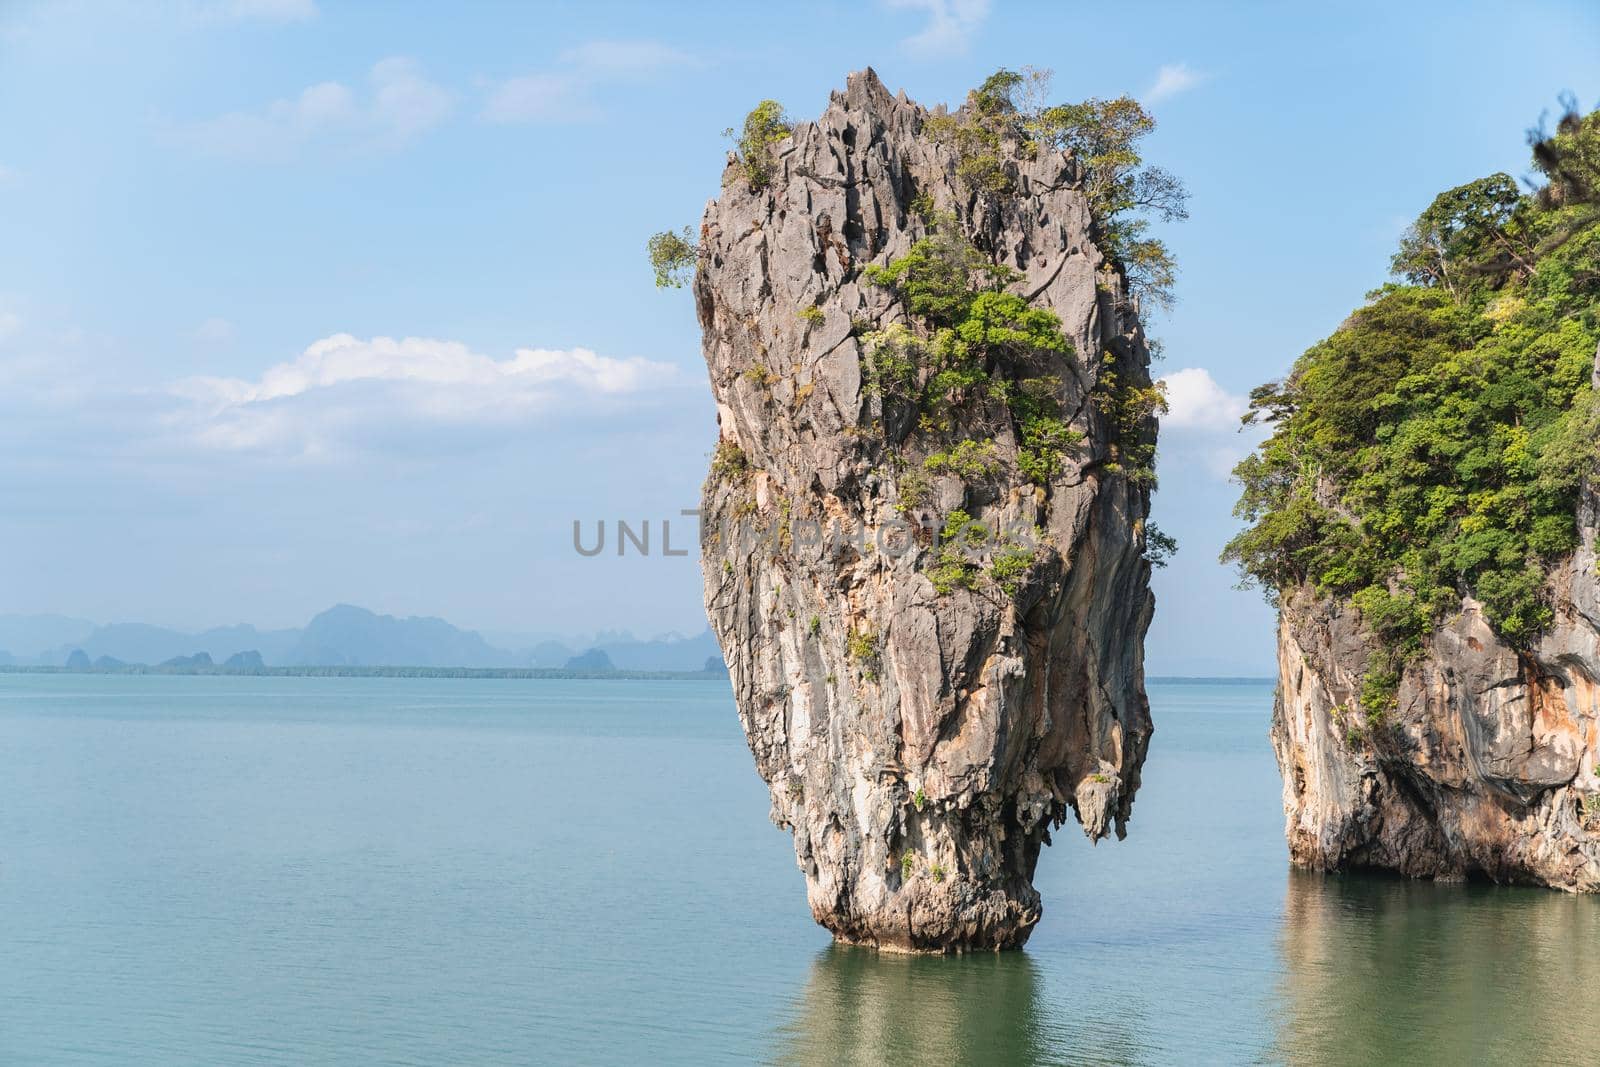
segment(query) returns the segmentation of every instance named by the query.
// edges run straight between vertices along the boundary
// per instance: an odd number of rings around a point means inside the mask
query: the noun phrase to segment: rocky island
[[[720,430],[701,504],[705,607],[727,660],[739,714],[778,825],[791,830],[813,917],[842,941],[907,951],[994,950],[1022,945],[1042,912],[1031,876],[1052,830],[1074,816],[1091,840],[1125,832],[1151,730],[1143,679],[1143,638],[1154,606],[1148,583],[1152,559],[1170,545],[1148,522],[1159,391],[1152,383],[1138,301],[1161,298],[1172,274],[1164,246],[1145,235],[1136,206],[1181,216],[1183,188],[1130,151],[1151,121],[1131,99],[1031,109],[1021,98],[1040,78],[1000,71],[953,113],[891,94],[871,70],[852,75],[815,122],[790,123],[770,100],[751,113],[698,233],[658,234],[650,248],[662,282],[691,280]]]
[[[1292,861],[1316,869],[1377,868],[1437,879],[1480,877],[1588,892],[1600,888],[1600,575],[1596,554],[1600,509],[1594,481],[1600,426],[1593,375],[1600,332],[1600,115],[1568,112],[1553,134],[1532,137],[1539,186],[1529,193],[1503,172],[1442,193],[1406,234],[1393,263],[1399,282],[1378,290],[1330,337],[1307,352],[1285,380],[1254,391],[1251,417],[1272,426],[1272,435],[1236,472],[1245,489],[1237,513],[1250,524],[1226,553],[1279,604],[1279,688],[1271,733],[1281,772]]]

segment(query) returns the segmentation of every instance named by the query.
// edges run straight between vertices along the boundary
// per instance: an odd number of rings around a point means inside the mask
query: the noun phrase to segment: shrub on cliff
[[[791,134],[792,126],[778,101],[768,99],[760,102],[746,117],[741,129],[728,128],[723,135],[735,141],[737,161],[751,188],[758,190],[764,188],[770,183],[773,172],[773,147]]]
[[[647,253],[655,278],[657,288],[680,288],[692,278],[697,252],[691,229],[685,226],[680,234],[669,230],[654,234],[647,240]]]
[[[1140,144],[1157,126],[1154,117],[1128,95],[1110,100],[1093,98],[1077,103],[1046,105],[1051,72],[1026,68],[1021,73],[1000,69],[970,93],[963,110],[929,119],[929,133],[955,146],[958,175],[970,190],[996,200],[1015,191],[1007,159],[1018,155],[1032,157],[1042,149],[1068,151],[1077,162],[1101,249],[1124,273],[1131,293],[1139,300],[1169,306],[1177,267],[1166,243],[1149,235],[1150,217],[1169,222],[1187,219],[1187,190],[1173,174],[1143,161]]]
[[[1303,581],[1326,593],[1352,598],[1373,630],[1402,660],[1464,594],[1482,601],[1488,621],[1512,643],[1526,646],[1554,617],[1543,586],[1549,565],[1576,547],[1576,497],[1582,476],[1595,468],[1599,420],[1590,381],[1600,324],[1600,189],[1594,161],[1600,158],[1600,113],[1564,116],[1555,135],[1534,137],[1534,164],[1548,181],[1541,189],[1522,194],[1504,173],[1469,183],[1439,195],[1403,237],[1392,266],[1403,282],[1382,287],[1338,331],[1303,354],[1285,380],[1256,389],[1246,420],[1268,423],[1274,433],[1234,471],[1243,491],[1235,512],[1249,526],[1229,543],[1223,557],[1272,593]]]
[[[931,235],[916,242],[906,255],[884,266],[868,266],[865,279],[894,293],[912,320],[912,326],[898,323],[863,336],[868,386],[889,401],[914,404],[927,424],[935,429],[952,427],[951,414],[983,398],[999,401],[1009,414],[1018,443],[1018,468],[1026,478],[1043,485],[1062,468],[1066,450],[1082,439],[1062,417],[1059,400],[1060,379],[1047,373],[1054,361],[1073,352],[1058,317],[1047,309],[1030,306],[1025,298],[1003,288],[1017,278],[1013,270],[989,260],[965,238],[953,217],[935,220]],[[979,443],[967,441],[954,444],[955,452],[969,456]]]

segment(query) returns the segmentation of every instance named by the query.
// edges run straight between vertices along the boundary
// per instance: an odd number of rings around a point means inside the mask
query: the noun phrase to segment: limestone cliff
[[[705,607],[726,656],[740,717],[779,826],[791,829],[813,916],[840,940],[918,952],[1018,947],[1041,916],[1031,876],[1052,829],[1074,814],[1091,840],[1125,829],[1152,726],[1143,687],[1142,640],[1153,610],[1144,540],[1149,489],[1127,470],[1126,453],[1153,445],[1154,420],[1114,409],[1119,390],[1149,386],[1147,348],[1122,280],[1092,242],[1090,213],[1073,160],[1064,152],[1006,153],[1004,196],[976,190],[960,173],[959,146],[929,134],[931,112],[886,89],[871,70],[853,75],[816,121],[801,123],[773,147],[770,179],[756,189],[733,160],[701,224],[694,291],[721,435],[701,504]],[[906,255],[937,228],[1007,269],[1005,290],[1060,318],[1061,350],[1015,351],[980,367],[985,380],[935,415],[897,401],[872,362],[887,336],[918,344],[924,330],[893,291],[866,275]],[[1014,413],[1021,374],[1074,431],[1045,476],[1018,466],[1031,446]],[[916,367],[910,384],[926,389],[932,369]]]
[[[1556,621],[1527,649],[1514,648],[1486,622],[1481,604],[1466,596],[1456,614],[1435,630],[1401,675],[1394,710],[1377,730],[1362,725],[1359,708],[1362,680],[1379,644],[1353,605],[1300,586],[1283,593],[1278,636],[1279,687],[1270,734],[1282,773],[1287,838],[1294,863],[1321,870],[1367,866],[1450,881],[1475,876],[1582,891],[1600,890],[1600,580],[1596,552],[1600,505],[1593,485],[1585,484],[1578,503],[1578,548],[1551,570],[1546,582]]]

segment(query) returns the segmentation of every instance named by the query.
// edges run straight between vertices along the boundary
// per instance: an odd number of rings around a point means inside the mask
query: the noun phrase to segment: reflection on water
[[[1600,987],[1600,900],[1542,890],[1472,885],[1440,885],[1387,878],[1290,873],[1283,919],[1278,1056],[1290,1063],[1462,1062],[1577,1063],[1600,1059],[1600,1018],[1592,1009]]]
[[[1061,1023],[1073,1013],[1049,1010],[1040,993],[1041,980],[1034,962],[1022,952],[954,957],[908,957],[834,945],[817,956],[806,986],[782,1032],[780,1062],[791,1064],[979,1064],[1130,1063],[1143,1061],[1119,1026],[1101,1026],[1074,1034]]]
[[[1038,1045],[1039,1013],[1036,972],[1030,959],[1019,953],[948,958],[907,957],[833,945],[817,957],[793,1020],[785,1029],[788,1052],[781,1062],[800,1064],[967,1063],[987,1060],[1025,1065],[1044,1062]]]

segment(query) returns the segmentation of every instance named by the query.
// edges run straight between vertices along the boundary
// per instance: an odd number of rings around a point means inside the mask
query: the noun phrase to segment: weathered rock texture
[[[1073,811],[1091,840],[1125,828],[1151,729],[1143,682],[1142,640],[1153,609],[1142,537],[1148,490],[1104,469],[1113,458],[1091,390],[1106,364],[1127,381],[1148,383],[1148,351],[1121,284],[1090,240],[1090,217],[1073,162],[1060,152],[1012,165],[1017,192],[992,202],[968,192],[956,175],[953,150],[925,134],[929,113],[865,72],[854,75],[815,123],[802,123],[777,147],[773,182],[756,192],[732,164],[703,220],[694,289],[722,437],[702,501],[706,610],[724,651],[748,742],[771,793],[773,821],[791,830],[814,917],[840,940],[919,952],[1021,946],[1041,914],[1031,875],[1048,833]],[[1045,489],[1015,475],[1012,430],[1000,427],[996,441],[1008,472],[980,488],[935,476],[926,506],[907,509],[910,520],[928,524],[960,505],[990,525],[1038,524],[1047,540],[1014,597],[992,584],[938,594],[925,573],[933,548],[926,533],[902,537],[900,481],[931,449],[913,425],[885,428],[881,400],[863,385],[862,331],[905,319],[897,304],[861,272],[905,253],[928,229],[911,204],[919,194],[954,214],[977,246],[1022,275],[1014,290],[1058,314],[1077,353],[1057,360],[1063,407],[1086,440]],[[815,538],[811,522],[884,536],[879,547]],[[769,544],[742,544],[739,531],[771,524],[785,530]]]
[[[1594,485],[1581,492],[1578,517],[1581,546],[1547,577],[1557,620],[1531,650],[1521,653],[1496,635],[1473,600],[1463,599],[1461,612],[1436,631],[1402,676],[1396,712],[1376,728],[1364,724],[1357,704],[1372,644],[1355,608],[1302,587],[1282,596],[1278,646],[1280,683],[1271,734],[1283,778],[1288,842],[1294,863],[1320,869],[1370,867],[1444,880],[1476,876],[1583,891],[1600,890],[1600,687],[1600,594],[1595,541],[1600,512]]]

